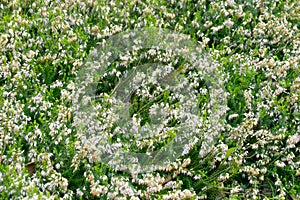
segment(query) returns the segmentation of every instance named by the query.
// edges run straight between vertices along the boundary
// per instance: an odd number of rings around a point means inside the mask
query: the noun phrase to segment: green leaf
[[[231,147],[233,148],[229,148],[224,159],[222,161],[220,165],[220,166],[223,165],[223,164],[228,158],[235,150],[237,147]]]

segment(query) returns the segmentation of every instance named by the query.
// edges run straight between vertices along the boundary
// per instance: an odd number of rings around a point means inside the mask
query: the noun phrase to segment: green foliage
[[[285,199],[298,199],[300,194],[299,163],[299,129],[300,125],[299,96],[300,83],[299,78],[299,3],[295,1],[263,1],[263,9],[254,1],[171,1],[167,0],[123,1],[51,1],[18,0],[14,1],[1,1],[0,6],[0,117],[0,199],[113,199],[107,194],[130,197],[120,193],[120,183],[133,190],[134,195],[144,199],[163,199],[163,195],[188,190],[194,193],[194,198],[202,196],[208,199]],[[97,152],[88,151],[87,144],[83,144],[81,135],[73,125],[71,93],[73,81],[92,50],[98,48],[112,35],[142,27],[160,27],[188,35],[202,46],[213,59],[224,80],[224,87],[227,93],[226,103],[229,108],[224,117],[224,127],[219,128],[213,151],[201,158],[199,156],[203,143],[200,139],[187,154],[170,164],[170,170],[162,170],[138,175],[117,171],[98,160]],[[136,115],[142,119],[140,125],[152,123],[149,110],[154,103],[163,103],[178,107],[178,100],[171,102],[171,91],[163,91],[153,99],[142,98],[135,92],[131,93],[129,112],[130,116]],[[117,60],[108,67],[109,71],[118,70],[123,74],[139,65],[158,62],[157,56],[139,59],[147,50],[143,49],[131,54],[129,65],[124,67],[121,60]],[[98,81],[97,94],[113,95],[120,79],[114,74]],[[204,107],[212,100],[209,92],[198,96],[199,109],[203,109],[203,122],[209,117],[210,111]],[[187,76],[189,71],[181,72],[182,68],[188,61],[175,56],[170,62],[182,76]],[[166,139],[154,145],[156,150],[169,145],[176,136],[176,131],[168,130]],[[132,144],[130,151],[138,153],[144,153],[150,150],[148,146],[141,148],[136,144]],[[111,142],[128,142],[126,137],[112,136]],[[152,176],[153,182],[140,184],[137,180],[145,180],[146,175]],[[155,183],[162,187],[160,191],[149,193]],[[33,176],[28,169],[27,164],[33,162],[35,166]],[[172,188],[163,188],[170,180],[178,184]],[[209,86],[199,78],[199,90]],[[168,126],[172,127],[181,122],[170,120]],[[190,163],[182,168],[184,159],[191,159]],[[167,180],[165,184],[154,182],[161,178]],[[157,55],[163,55],[167,51],[161,50]]]

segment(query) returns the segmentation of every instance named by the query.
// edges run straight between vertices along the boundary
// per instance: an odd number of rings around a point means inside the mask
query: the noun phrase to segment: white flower
[[[224,28],[224,25],[219,25],[221,26],[212,27],[211,29],[213,33],[214,34],[220,30]]]
[[[218,179],[219,182],[222,182],[228,179],[229,178],[229,174],[227,173],[224,175],[221,174]]]
[[[43,169],[41,172],[41,176],[43,176],[44,177],[48,175]]]
[[[232,27],[234,24],[234,22],[230,19],[229,19],[225,21],[224,24],[227,28],[232,28]]]
[[[300,169],[297,169],[296,174],[296,176],[300,176]]]
[[[277,160],[276,159],[275,164],[276,166],[282,168],[285,166],[285,163],[281,161]]]
[[[58,171],[60,168],[60,164],[58,162],[55,166],[55,167]]]
[[[60,183],[60,187],[61,186],[63,190],[67,190],[68,184],[68,180],[66,178],[62,178]]]
[[[188,159],[184,159],[182,166],[184,169],[186,167],[190,164],[191,160],[190,158],[186,158]]]
[[[230,115],[229,115],[228,119],[231,120],[235,118],[239,117],[239,114],[232,114]]]
[[[211,27],[212,24],[214,24],[210,21],[206,21],[204,24],[204,29],[209,29],[207,28]]]
[[[300,140],[300,134],[298,133],[295,134],[289,137],[287,141],[289,145],[293,145],[297,144]]]
[[[277,179],[275,183],[276,186],[280,186],[282,183],[280,179]]]
[[[259,147],[257,143],[251,145],[252,147],[252,149],[258,149],[258,147]]]
[[[227,5],[234,8],[235,6],[236,8],[236,5],[234,1],[235,0],[226,0]]]
[[[265,167],[261,169],[260,168],[260,172],[263,174],[265,174],[267,172],[267,168]]]
[[[1,34],[0,37],[0,53],[2,50],[2,48],[3,50],[8,42],[8,35],[6,34]]]
[[[147,52],[152,56],[154,56],[156,54],[156,50],[155,49],[151,49]]]
[[[240,192],[241,190],[242,192],[242,188],[241,188],[237,186],[237,187],[232,188],[230,191],[231,194],[235,194]]]

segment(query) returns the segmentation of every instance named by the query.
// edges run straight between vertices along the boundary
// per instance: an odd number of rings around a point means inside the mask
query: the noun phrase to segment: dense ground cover
[[[69,1],[1,0],[0,5],[0,175],[0,199],[182,199],[186,198],[199,199],[295,199],[300,198],[300,144],[300,76],[300,2],[291,0],[261,1],[211,1],[173,0],[159,1],[153,0],[99,1],[83,0]],[[189,149],[188,153],[162,169],[146,173],[134,174],[118,171],[97,159],[97,155],[84,144],[74,124],[73,115],[72,93],[76,90],[74,83],[77,73],[84,65],[84,61],[92,50],[105,42],[109,37],[124,31],[143,27],[155,27],[168,29],[189,35],[210,54],[222,79],[227,96],[226,104],[228,108],[224,117],[224,126],[219,129],[213,148],[208,154],[201,158],[199,153],[202,143],[201,138]],[[99,92],[110,94],[116,84],[112,81],[104,85],[100,85]],[[201,102],[209,101],[209,97],[204,96]],[[135,98],[136,104],[146,104]],[[135,113],[137,108],[133,108],[130,112]]]

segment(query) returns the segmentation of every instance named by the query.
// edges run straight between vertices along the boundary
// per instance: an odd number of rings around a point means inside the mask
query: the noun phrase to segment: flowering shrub
[[[299,126],[300,108],[299,98],[300,92],[300,48],[299,15],[300,5],[298,1],[198,1],[169,0],[165,1],[95,1],[88,0],[62,1],[3,0],[0,4],[0,141],[0,199],[198,199],[293,199],[300,198],[300,161],[299,156],[300,130]],[[225,105],[216,112],[209,106],[214,96],[207,83],[201,79],[201,72],[190,68],[192,62],[177,55],[168,54],[168,50],[139,49],[124,53],[113,63],[109,63],[107,75],[99,78],[96,90],[97,99],[94,103],[99,124],[93,126],[100,136],[105,135],[115,146],[91,148],[94,141],[89,143],[79,126],[77,109],[74,103],[74,96],[78,91],[77,79],[95,49],[105,45],[110,38],[123,32],[140,29],[146,27],[164,28],[188,36],[209,55],[215,68],[212,74],[219,80],[223,90]],[[186,90],[198,103],[197,117],[191,124],[199,126],[187,129],[196,136],[184,146],[182,155],[157,168],[145,171],[141,169],[135,171],[119,169],[100,159],[100,148],[105,150],[113,148],[145,154],[164,147],[176,137],[176,130],[172,129],[180,120],[174,117],[184,115],[186,107],[179,103],[187,103],[165,88],[160,89],[154,81],[138,87],[128,100],[132,127],[128,127],[122,132],[115,123],[119,117],[113,112],[114,94],[122,94],[122,84],[118,89],[118,83],[127,72],[138,65],[159,61],[165,66],[162,70],[150,68],[151,77],[141,69],[137,77],[151,78],[154,74],[166,73],[162,80],[173,81],[174,76],[168,76],[167,66],[178,71],[183,88],[192,88],[196,93]],[[150,137],[138,141],[138,135],[126,134],[141,125],[147,128],[156,112],[166,115],[165,128],[160,131],[145,131]],[[211,121],[212,113],[222,116],[219,122],[222,126]],[[155,101],[150,101],[153,96],[157,97]],[[203,145],[210,139],[210,145]],[[141,81],[134,78],[134,83]]]

